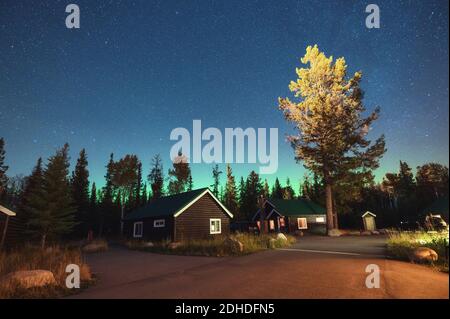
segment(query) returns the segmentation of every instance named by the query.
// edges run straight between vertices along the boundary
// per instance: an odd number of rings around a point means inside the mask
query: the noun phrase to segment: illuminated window
[[[210,219],[210,234],[220,234],[221,232],[221,219]]]
[[[133,237],[136,238],[141,238],[143,235],[143,222],[135,222],[134,224],[133,233]]]
[[[307,229],[307,219],[305,218],[297,218],[298,228],[299,229]]]
[[[166,227],[165,226],[165,220],[163,219],[157,219],[159,220],[154,220],[154,222],[153,227],[158,228]]]
[[[274,220],[270,220],[269,222],[270,230],[274,230],[275,228],[275,224]]]

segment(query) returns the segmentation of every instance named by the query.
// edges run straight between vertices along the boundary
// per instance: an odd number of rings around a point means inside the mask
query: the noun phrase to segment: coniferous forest
[[[89,157],[84,149],[79,151],[73,171],[69,170],[70,162],[69,145],[65,144],[46,159],[38,158],[32,171],[26,176],[9,176],[5,162],[7,151],[5,140],[0,138],[0,181],[1,203],[17,211],[18,217],[25,230],[24,234],[27,238],[45,245],[46,241],[64,238],[85,238],[89,232],[93,232],[94,237],[116,237],[120,235],[120,221],[122,215],[159,197],[192,190],[195,184],[195,178],[192,174],[188,163],[182,160],[174,162],[166,173],[159,153],[150,159],[150,172],[143,172],[141,159],[131,154],[116,159],[112,153],[105,166],[104,185],[98,189],[96,183],[89,180]],[[340,228],[360,228],[360,215],[367,210],[376,213],[381,227],[397,227],[401,221],[416,221],[423,217],[423,210],[435,200],[448,195],[449,168],[438,163],[426,163],[416,168],[416,174],[405,161],[400,161],[398,171],[387,173],[381,182],[377,183],[371,174],[359,179],[343,180],[334,189],[334,206],[339,215]],[[289,178],[277,177],[271,186],[253,170],[247,176],[235,177],[231,165],[224,165],[224,173],[217,164],[211,167],[211,190],[235,215],[234,221],[249,221],[257,210],[257,199],[260,194],[268,198],[290,199],[306,198],[325,206],[326,198],[326,188],[322,179],[316,174],[305,174],[298,189],[293,189]],[[225,183],[221,183],[221,174],[225,174]]]

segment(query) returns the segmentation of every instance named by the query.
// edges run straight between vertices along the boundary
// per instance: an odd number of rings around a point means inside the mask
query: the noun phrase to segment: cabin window
[[[270,220],[269,223],[270,230],[275,230],[275,224],[274,220]]]
[[[136,238],[141,238],[143,235],[143,222],[135,222],[134,224],[133,233],[133,237]]]
[[[299,229],[307,229],[307,219],[305,218],[297,218],[298,228]]]
[[[323,217],[317,217],[316,220],[317,223],[324,223],[325,222],[325,218]]]
[[[210,234],[220,234],[221,232],[221,219],[210,219]]]
[[[158,220],[154,220],[153,227],[158,228],[166,227],[165,226],[165,219],[156,219]]]

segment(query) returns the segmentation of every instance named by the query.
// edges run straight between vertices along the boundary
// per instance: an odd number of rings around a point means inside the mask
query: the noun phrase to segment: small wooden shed
[[[362,215],[364,229],[368,231],[372,231],[376,230],[376,223],[375,221],[376,215],[368,211]]]

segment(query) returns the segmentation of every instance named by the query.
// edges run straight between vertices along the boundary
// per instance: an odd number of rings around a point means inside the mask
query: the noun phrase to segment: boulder
[[[415,262],[433,262],[438,260],[438,255],[434,250],[427,247],[417,247],[412,253],[410,257],[411,260]]]
[[[7,274],[1,281],[1,285],[17,285],[23,288],[27,288],[41,287],[49,285],[56,285],[56,281],[52,272],[45,270],[30,270],[26,271],[18,271]]]
[[[338,229],[332,229],[328,231],[328,236],[333,237],[338,237],[342,235],[341,231]]]
[[[362,236],[368,236],[372,235],[372,232],[367,230],[363,231],[361,233]]]
[[[389,232],[385,229],[380,229],[378,230],[380,234],[385,235]]]
[[[280,240],[286,241],[288,240],[286,236],[282,233],[278,233],[277,235],[277,239]]]
[[[370,234],[375,235],[380,235],[380,232],[376,230],[374,230],[370,232],[372,233]]]
[[[361,232],[359,231],[350,231],[349,230],[348,235],[353,236],[360,236],[361,234]]]
[[[224,241],[224,245],[227,250],[233,253],[242,253],[244,249],[244,245],[238,240],[234,238],[230,237],[229,237]]]
[[[153,242],[145,242],[142,244],[142,247],[150,248],[155,246],[154,245]]]

